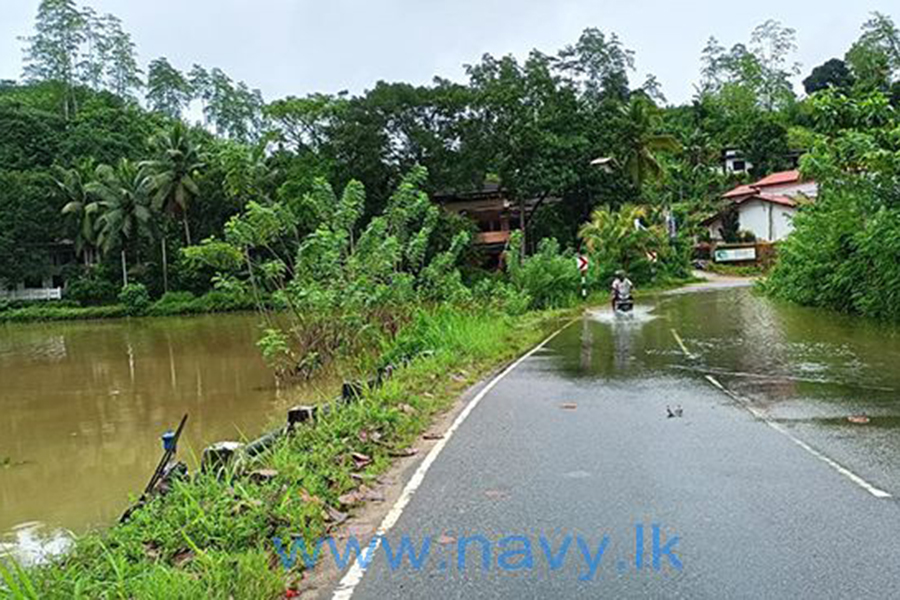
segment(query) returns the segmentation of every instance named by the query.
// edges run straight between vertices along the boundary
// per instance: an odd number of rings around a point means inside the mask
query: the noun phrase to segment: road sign
[[[584,273],[588,270],[589,264],[589,260],[587,256],[583,255],[578,255],[576,259],[578,268],[580,272]]]

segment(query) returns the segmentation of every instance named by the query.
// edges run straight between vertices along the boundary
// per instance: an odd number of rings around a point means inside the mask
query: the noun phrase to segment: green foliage
[[[148,68],[147,91],[146,97],[150,108],[171,118],[180,118],[183,111],[190,102],[193,96],[193,89],[187,78],[179,71],[172,66],[164,56],[151,61]]]
[[[557,241],[549,238],[540,241],[536,254],[521,260],[519,249],[522,242],[520,232],[515,232],[511,240],[508,255],[508,270],[510,281],[520,293],[526,294],[530,301],[530,308],[540,309],[565,307],[573,304],[580,289],[580,278],[573,252],[562,253]]]
[[[819,196],[814,204],[804,207],[795,218],[795,231],[780,249],[778,261],[766,285],[771,294],[797,302],[887,319],[900,319],[900,305],[896,300],[900,291],[900,198],[896,184],[900,176],[900,138],[897,133],[900,122],[885,97],[878,93],[852,98],[826,91],[814,97],[814,120],[820,133],[812,152],[802,161],[803,171],[819,182]]]
[[[803,80],[803,85],[807,94],[812,94],[820,90],[832,88],[844,90],[849,90],[852,86],[854,82],[854,78],[847,66],[845,62],[839,59],[833,58],[814,68],[809,76]]]
[[[221,290],[214,290],[200,296],[196,296],[190,292],[168,292],[146,309],[146,316],[168,316],[256,310],[256,305],[246,293]]]
[[[137,283],[133,283],[123,287],[118,296],[118,300],[125,308],[129,315],[136,316],[144,314],[150,306],[151,300],[147,288],[143,284]]]
[[[107,279],[101,277],[91,273],[68,282],[65,291],[65,298],[76,302],[82,306],[94,306],[112,304],[117,300],[119,289]]]
[[[73,320],[89,320],[125,317],[128,313],[122,305],[100,306],[94,306],[78,308],[63,306],[56,306],[46,303],[40,304],[34,304],[21,308],[12,308],[5,311],[0,311],[0,323],[6,322],[11,323],[22,323],[40,321]]]

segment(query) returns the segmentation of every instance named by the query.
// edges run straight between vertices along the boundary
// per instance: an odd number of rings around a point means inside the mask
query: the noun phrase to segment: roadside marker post
[[[585,299],[587,298],[586,282],[586,275],[589,265],[589,260],[587,256],[580,253],[576,258],[577,266],[580,272],[581,276],[581,286],[582,298]]]

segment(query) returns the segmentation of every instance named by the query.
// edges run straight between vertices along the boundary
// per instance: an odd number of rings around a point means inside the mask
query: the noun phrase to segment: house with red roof
[[[709,229],[711,240],[722,241],[725,220],[734,214],[738,220],[738,230],[752,233],[758,241],[775,242],[785,238],[793,229],[792,219],[799,205],[807,201],[814,200],[817,194],[817,186],[815,181],[803,179],[798,169],[774,173],[753,183],[739,186],[725,193],[723,197],[727,202],[726,207],[720,212],[703,223]]]

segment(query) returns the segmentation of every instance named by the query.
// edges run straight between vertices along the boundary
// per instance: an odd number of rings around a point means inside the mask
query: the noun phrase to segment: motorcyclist
[[[612,283],[612,309],[615,311],[619,302],[622,301],[631,300],[631,296],[633,284],[628,278],[625,272],[621,270],[615,272],[615,278]]]

